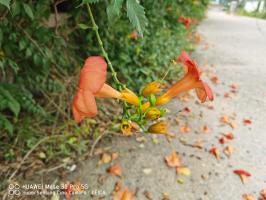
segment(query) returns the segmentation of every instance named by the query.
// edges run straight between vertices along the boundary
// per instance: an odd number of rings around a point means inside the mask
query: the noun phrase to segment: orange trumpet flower
[[[180,16],[178,20],[178,22],[179,22],[185,25],[186,28],[189,29],[192,23],[192,20],[189,18],[184,16]]]
[[[182,52],[179,58],[178,57],[178,61],[183,63],[185,65],[186,69],[186,73],[184,77],[180,80],[175,83],[167,92],[157,98],[156,103],[156,105],[162,105],[167,103],[173,98],[177,96],[181,93],[186,92],[192,89],[195,89],[198,97],[201,101],[202,103],[206,101],[207,96],[209,100],[213,100],[213,95],[212,91],[209,86],[205,82],[200,79],[200,73],[198,68],[197,63],[196,63],[190,59],[186,52]]]
[[[127,89],[124,91],[120,92],[116,90],[107,84],[105,83],[106,79],[107,69],[107,64],[103,58],[99,56],[92,56],[87,58],[83,67],[80,73],[79,85],[75,96],[73,100],[72,107],[73,114],[74,116],[74,120],[79,123],[86,117],[92,117],[96,116],[98,111],[95,99],[95,97],[106,98],[115,98],[120,99],[135,105],[138,105],[138,97],[134,93]]]

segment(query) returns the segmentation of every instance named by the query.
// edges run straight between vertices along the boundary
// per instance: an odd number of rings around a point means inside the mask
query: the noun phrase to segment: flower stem
[[[122,84],[117,77],[117,74],[113,67],[113,66],[109,58],[108,54],[104,48],[104,46],[99,33],[98,29],[99,29],[97,24],[96,23],[92,12],[90,7],[89,3],[86,3],[87,8],[90,19],[92,23],[92,28],[94,31],[96,35],[97,40],[103,55],[105,58],[110,69],[112,73],[112,77],[115,83],[117,84],[118,90],[120,90],[120,91],[126,88],[125,85]],[[126,102],[123,102],[123,110],[124,116],[130,116],[129,110]]]
[[[118,80],[116,71],[114,70],[113,66],[105,49],[104,48],[103,43],[99,34],[98,28],[99,29],[97,24],[96,23],[90,7],[89,3],[86,3],[87,8],[89,16],[91,20],[92,24],[92,28],[95,32],[97,40],[103,55],[105,58],[107,62],[108,66],[109,66],[112,73],[112,77],[117,85],[118,85],[120,91],[123,87],[124,87],[122,83]]]

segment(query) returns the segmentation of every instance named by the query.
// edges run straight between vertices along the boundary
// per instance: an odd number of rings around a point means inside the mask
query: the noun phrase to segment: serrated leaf
[[[9,10],[10,8],[10,1],[12,0],[0,0],[0,4],[1,4],[8,8]]]
[[[24,3],[23,2],[23,7],[26,13],[30,18],[32,21],[34,18],[34,16],[31,8],[28,4]]]
[[[127,15],[130,21],[134,27],[135,28],[136,28],[140,36],[143,37],[143,33],[147,24],[147,19],[145,15],[144,7],[143,7],[135,0],[127,0]]]
[[[122,7],[122,5],[124,0],[112,0],[111,4],[108,5],[107,10],[108,19],[111,20],[115,17],[120,15],[120,11]]]
[[[83,29],[84,30],[88,29],[90,27],[85,24],[78,24],[79,28]]]

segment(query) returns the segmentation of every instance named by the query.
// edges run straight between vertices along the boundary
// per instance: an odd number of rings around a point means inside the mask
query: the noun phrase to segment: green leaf
[[[97,3],[102,0],[82,0],[82,3],[80,4],[93,3]]]
[[[0,0],[0,4],[1,4],[8,8],[9,10],[10,8],[10,1],[12,0]]]
[[[13,126],[11,122],[3,115],[0,113],[0,128],[4,128],[6,130],[11,134],[13,133]]]
[[[79,28],[83,29],[84,30],[88,29],[90,27],[85,24],[78,24]]]
[[[122,7],[122,5],[124,0],[112,0],[111,4],[108,5],[107,10],[108,19],[111,20],[115,17],[120,15],[120,11]]]
[[[11,11],[13,16],[14,17],[19,14],[20,14],[21,10],[20,2],[16,1],[15,0],[11,7]]]
[[[143,37],[143,33],[147,24],[147,19],[145,15],[144,7],[143,7],[135,0],[127,0],[127,15],[130,21],[134,27],[135,28],[136,28],[139,33],[141,37]]]
[[[8,101],[8,103],[7,104],[9,109],[13,112],[16,117],[17,117],[20,111],[20,105],[17,101],[11,94],[9,91],[2,87],[0,87],[0,91],[1,95],[3,95]]]
[[[34,18],[34,16],[31,8],[28,4],[24,3],[23,2],[23,6],[26,13],[30,18],[32,21]]]
[[[3,32],[1,28],[0,31],[0,48],[3,40]]]

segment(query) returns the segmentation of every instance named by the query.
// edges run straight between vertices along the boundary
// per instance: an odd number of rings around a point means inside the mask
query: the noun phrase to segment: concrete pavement
[[[199,27],[199,33],[203,36],[204,40],[196,52],[194,56],[204,71],[203,78],[208,81],[216,94],[215,102],[198,105],[195,98],[190,98],[189,102],[173,101],[166,107],[171,111],[168,116],[168,120],[171,126],[171,132],[176,134],[176,138],[170,143],[162,136],[157,137],[159,143],[155,144],[152,136],[145,135],[146,142],[136,141],[135,137],[127,138],[115,137],[110,141],[105,141],[101,146],[110,147],[109,152],[120,152],[120,157],[113,162],[122,166],[122,177],[118,178],[105,173],[110,164],[95,167],[100,157],[96,156],[85,162],[79,167],[77,172],[70,176],[68,180],[79,180],[83,183],[89,185],[89,191],[94,191],[100,194],[93,196],[79,196],[80,199],[110,199],[115,183],[120,179],[131,191],[137,191],[137,200],[147,200],[143,191],[148,191],[153,200],[161,200],[164,192],[169,194],[170,200],[241,200],[244,193],[251,193],[257,198],[261,189],[266,188],[266,113],[266,20],[228,15],[216,8],[209,11],[208,16]],[[164,157],[174,150],[181,155],[183,164],[190,168],[192,174],[187,177],[177,176],[174,169],[165,166]],[[247,179],[246,184],[242,184],[238,176],[232,172],[236,169],[245,169],[253,175]],[[224,145],[218,143],[221,133],[231,132],[235,135],[235,139]],[[180,141],[185,141],[192,143],[198,140],[204,141],[202,150],[183,145]],[[220,118],[225,115],[234,118],[235,128],[220,123]],[[225,146],[230,144],[236,149],[229,159],[222,152]],[[214,156],[210,154],[209,150],[213,145],[221,151],[221,160],[217,161]],[[216,85],[210,83],[209,79],[214,73],[219,77],[220,83]],[[230,88],[231,83],[240,87],[236,94],[230,94]],[[181,133],[180,128],[185,124],[192,129],[188,134]],[[210,129],[209,133],[202,133],[200,128],[205,125]],[[190,113],[178,112],[186,106],[192,109]],[[243,125],[243,119],[251,119],[252,125]],[[229,93],[231,97],[224,97],[224,93]],[[206,49],[206,42],[209,48]],[[213,105],[214,110],[210,109]],[[182,178],[183,184],[179,179]]]

